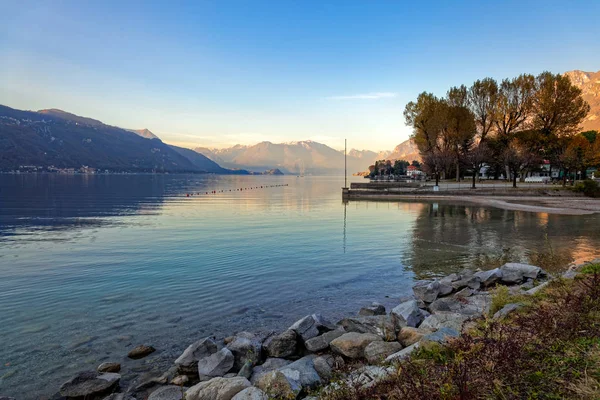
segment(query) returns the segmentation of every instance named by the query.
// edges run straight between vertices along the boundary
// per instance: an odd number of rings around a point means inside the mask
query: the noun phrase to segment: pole
[[[345,182],[344,187],[347,188],[347,139],[345,139],[345,149],[344,153],[345,157],[344,159],[345,163]]]

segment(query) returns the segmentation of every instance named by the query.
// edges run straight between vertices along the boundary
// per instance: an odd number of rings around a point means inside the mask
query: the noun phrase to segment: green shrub
[[[578,183],[574,186],[573,191],[582,193],[586,196],[596,198],[600,197],[600,184],[593,180],[588,179]]]

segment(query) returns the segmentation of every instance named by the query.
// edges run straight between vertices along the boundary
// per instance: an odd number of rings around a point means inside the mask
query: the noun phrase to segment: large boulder
[[[289,378],[280,371],[277,370],[269,372],[261,376],[259,380],[256,382],[256,386],[265,392],[270,398],[277,399],[296,399],[302,388],[298,381]]]
[[[397,330],[405,326],[418,327],[419,324],[426,318],[427,314],[425,311],[420,309],[416,300],[410,300],[399,305],[392,309],[391,313],[392,319]]]
[[[440,282],[436,280],[434,281],[422,280],[424,281],[419,281],[412,287],[415,298],[416,298],[425,302],[430,303],[436,300],[439,293]]]
[[[453,338],[459,337],[461,333],[451,328],[447,327],[443,327],[436,331],[424,336],[419,343],[421,347],[425,346],[425,348],[433,344],[440,344],[445,343],[448,339]]]
[[[173,385],[161,387],[150,394],[147,400],[183,400],[183,391],[181,387]]]
[[[117,385],[121,377],[121,375],[114,373],[99,373],[95,371],[86,371],[75,376],[68,381],[62,384],[59,390],[60,394],[65,397],[92,397],[109,391]]]
[[[435,314],[442,312],[458,313],[470,316],[480,315],[488,312],[491,304],[491,296],[488,294],[479,294],[466,298],[441,298],[430,304],[429,308],[432,313]]]
[[[294,330],[289,329],[284,332],[276,336],[272,336],[265,341],[264,346],[266,353],[269,357],[282,358],[290,357],[296,354],[298,349],[297,334]]]
[[[453,290],[458,291],[464,288],[469,288],[474,290],[478,290],[481,286],[481,279],[479,276],[468,274],[470,275],[461,275],[461,279],[451,282],[450,285],[455,289]]]
[[[332,331],[326,332],[316,337],[310,339],[305,342],[306,349],[312,352],[319,352],[327,349],[331,341],[345,333],[345,330],[337,329]]]
[[[242,332],[234,336],[236,337],[226,346],[234,354],[234,369],[238,371],[243,367],[246,361],[251,361],[254,365],[260,360],[262,348],[262,344],[260,338],[255,334],[248,332]]]
[[[317,336],[322,333],[332,330],[336,328],[332,323],[325,319],[322,315],[318,314],[313,314],[305,317],[295,322],[289,329],[295,331],[301,338],[304,342],[312,338]]]
[[[315,368],[314,361],[315,356],[311,355],[302,358],[290,364],[279,369],[288,379],[293,380],[300,383],[303,388],[316,388],[321,382],[320,377]]]
[[[385,360],[387,362],[391,362],[400,361],[407,358],[415,351],[420,347],[420,342],[417,342],[399,351],[388,356]]]
[[[371,306],[364,307],[360,309],[359,314],[361,316],[371,316],[382,315],[386,315],[386,310],[384,306],[378,303],[373,302]]]
[[[420,341],[422,337],[432,332],[432,329],[424,328],[423,324],[418,328],[410,327],[406,327],[402,328],[397,337],[398,341],[404,346],[407,347],[412,345]]]
[[[542,273],[542,269],[539,267],[527,264],[517,263],[507,263],[500,267],[502,273],[501,282],[508,284],[515,284],[520,283],[524,280],[529,279],[537,279]]]
[[[382,340],[380,336],[368,333],[363,333],[349,332],[333,340],[330,344],[331,349],[335,352],[344,356],[355,359],[364,357],[364,349],[372,342]]]
[[[368,316],[350,317],[340,320],[337,324],[342,327],[344,331],[348,332],[365,333],[370,333],[378,335],[385,340],[394,340],[397,329],[394,323],[392,316],[384,315],[379,316]]]
[[[260,377],[269,372],[276,370],[285,366],[291,364],[291,361],[279,358],[267,358],[263,364],[254,367],[252,372],[251,381],[253,385],[258,381]]]
[[[488,287],[494,285],[499,282],[502,278],[502,271],[499,267],[491,270],[485,271],[481,271],[474,274],[474,276],[480,279],[481,283],[484,287]]]
[[[207,337],[196,342],[187,347],[184,351],[175,361],[176,364],[180,371],[192,374],[197,372],[197,365],[199,360],[207,357],[217,352],[218,351],[218,347],[215,341],[211,338]]]
[[[241,377],[227,378],[217,377],[208,381],[200,383],[188,389],[185,393],[185,400],[230,400],[237,394],[252,385],[247,379]]]
[[[256,387],[250,387],[243,390],[234,396],[231,400],[269,400],[268,396],[260,389]]]
[[[127,356],[132,359],[139,359],[143,358],[156,351],[154,347],[146,345],[139,345],[133,349],[128,352]]]
[[[227,348],[222,348],[222,349],[213,354],[198,361],[198,372],[200,377],[218,377],[223,376],[229,372],[233,368],[235,359],[233,353]]]
[[[376,341],[371,343],[365,348],[364,353],[365,357],[369,363],[374,364],[380,362],[385,359],[390,355],[399,351],[404,347],[399,342],[392,342]]]
[[[446,312],[438,312],[433,314],[426,318],[420,326],[422,328],[436,330],[442,327],[449,327],[461,333],[463,323],[470,318],[469,316],[462,314],[458,313]]]
[[[316,357],[313,359],[314,367],[321,379],[326,381],[330,380],[334,370],[341,368],[345,364],[343,358],[340,356],[335,356],[330,354],[326,354],[321,356]]]

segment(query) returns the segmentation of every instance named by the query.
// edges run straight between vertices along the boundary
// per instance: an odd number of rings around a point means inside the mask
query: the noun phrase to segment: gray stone
[[[230,400],[237,394],[243,390],[251,386],[250,382],[246,379],[241,377],[227,378],[217,377],[208,381],[200,383],[188,389],[185,393],[185,400]]]
[[[218,351],[218,346],[212,338],[208,337],[196,342],[187,347],[181,355],[175,360],[175,364],[181,370],[189,373],[193,373],[197,372],[197,364],[200,359],[210,356]]]
[[[114,393],[104,398],[103,400],[136,400],[135,398],[126,393]],[[16,400],[11,398],[6,398],[0,397],[0,400]]]
[[[100,374],[95,371],[86,371],[75,376],[68,381],[61,385],[59,392],[62,396],[69,397],[88,397],[98,395],[109,391],[117,385],[121,377],[121,375],[114,373],[104,373]]]
[[[317,336],[322,333],[335,329],[335,325],[326,320],[322,315],[318,314],[313,314],[305,317],[299,320],[292,325],[289,329],[293,330],[301,337],[304,342],[312,338]]]
[[[231,400],[269,400],[268,396],[261,390],[255,387],[250,387],[243,390],[234,396]]]
[[[524,306],[523,305],[522,303],[510,303],[508,304],[507,304],[501,309],[494,314],[493,318],[496,319],[501,319],[506,317],[506,316]]]
[[[387,368],[379,366],[368,365],[363,367],[352,373],[348,383],[355,385],[360,385],[361,388],[368,388],[374,385],[379,381],[386,378],[395,372],[396,372],[394,368]]]
[[[235,359],[231,351],[227,348],[222,348],[222,349],[213,354],[198,361],[198,372],[200,376],[211,377],[217,377],[225,375],[233,368]]]
[[[463,277],[460,280],[451,282],[451,286],[453,286],[454,290],[459,290],[467,287],[474,290],[478,290],[481,286],[481,281],[480,277],[474,275],[470,275],[468,276]]]
[[[575,269],[570,269],[563,273],[562,278],[567,279],[573,279],[580,273]]]
[[[454,273],[451,274],[446,276],[440,279],[440,283],[448,284],[452,284],[451,283],[459,280],[462,279],[462,276],[458,274]]]
[[[403,347],[400,343],[396,342],[389,342],[378,341],[370,343],[364,350],[365,357],[369,363],[374,364],[380,362],[388,357],[388,356],[401,350]]]
[[[152,346],[143,345],[139,345],[130,351],[127,355],[129,358],[134,359],[138,359],[143,358],[152,353],[156,351],[155,350]]]
[[[278,358],[269,358],[261,365],[255,366],[252,371],[251,382],[252,384],[256,384],[256,383],[260,377],[268,372],[275,370],[290,364],[292,362],[287,360]]]
[[[423,281],[418,281],[413,287],[413,292],[416,299],[424,301],[427,303],[430,303],[436,300],[440,291],[440,282],[436,280],[430,281],[425,280]]]
[[[543,275],[543,270],[539,267],[527,264],[517,263],[507,263],[500,267],[500,269],[504,275],[506,273],[514,274],[516,273],[521,275],[522,279],[536,279],[542,275]]]
[[[185,392],[182,388],[178,386],[171,385],[169,386],[165,386],[158,389],[150,394],[147,400],[183,400],[183,393]]]
[[[333,370],[341,368],[345,364],[343,358],[339,356],[335,356],[328,354],[316,357],[315,357],[313,361],[315,369],[321,378],[326,381],[330,380],[332,375]]]
[[[335,329],[337,330],[330,331],[323,334],[314,338],[307,340],[305,344],[306,349],[312,352],[317,352],[325,350],[328,348],[331,341],[345,333],[345,331],[340,329]]]
[[[411,346],[421,340],[422,337],[432,332],[433,330],[428,328],[424,328],[422,325],[418,328],[410,327],[406,327],[402,328],[397,337],[398,341],[405,347]]]
[[[386,310],[384,306],[378,303],[374,303],[370,306],[361,308],[359,312],[360,317],[361,316],[371,316],[382,315],[386,315]]]
[[[455,293],[454,296],[456,298],[464,298],[469,297],[475,293],[475,290],[468,287],[466,287],[461,290]]]
[[[229,343],[226,347],[233,353],[234,359],[234,369],[239,371],[248,360],[255,364],[260,360],[262,348],[262,344],[260,338],[252,333],[246,332],[242,332],[234,336],[234,340]]]
[[[440,343],[438,344],[444,343],[450,338],[455,338],[460,336],[459,332],[451,328],[447,327],[443,327],[438,330],[423,337],[420,342],[421,346],[425,346],[431,343]]]
[[[481,284],[485,287],[488,287],[494,285],[502,279],[502,271],[499,267],[491,270],[478,272],[473,275],[481,280]]]
[[[412,345],[405,348],[395,353],[388,356],[385,360],[387,362],[401,361],[402,360],[409,357],[413,352],[419,348],[421,342],[417,342]]]
[[[314,388],[321,383],[321,379],[314,366],[314,356],[306,356],[286,366],[279,369],[279,371],[285,375],[289,380],[293,380],[300,383],[303,388]]]
[[[351,317],[345,318],[338,322],[338,325],[342,327],[346,332],[367,333],[377,334],[385,340],[394,340],[397,329],[394,323],[392,316],[385,315],[381,316],[367,316]]]
[[[97,367],[97,371],[100,373],[110,372],[113,373],[118,373],[121,369],[121,365],[120,363],[106,362],[101,364]]]
[[[256,386],[265,392],[270,398],[279,399],[295,399],[303,388],[298,381],[289,378],[280,371],[277,370],[269,372],[260,377],[256,384]]]
[[[426,318],[420,326],[420,328],[430,329],[435,330],[439,329],[443,327],[448,327],[460,332],[465,321],[466,321],[470,318],[466,315],[458,313],[446,312],[438,312]]]
[[[549,281],[541,284],[526,291],[525,294],[528,295],[534,295],[544,288],[549,284]]]
[[[471,316],[480,315],[488,312],[491,302],[491,297],[487,294],[478,294],[470,297],[461,299],[453,298],[441,298],[432,303],[429,307],[431,312],[434,314],[441,312],[449,312],[462,314]]]
[[[382,340],[380,336],[368,333],[363,333],[349,332],[333,340],[330,344],[331,349],[335,352],[349,358],[363,358],[365,348],[372,342]]]
[[[402,327],[407,326],[416,327],[426,318],[426,313],[418,307],[417,301],[413,300],[410,300],[399,305],[392,309],[391,313],[392,319],[397,330]]]
[[[284,358],[294,356],[297,352],[297,333],[293,330],[289,329],[284,332],[278,335],[269,337],[264,344],[264,346],[266,353],[269,357]]]
[[[237,376],[243,377],[247,379],[250,379],[253,371],[253,364],[251,361],[247,361],[244,365],[240,370]]]

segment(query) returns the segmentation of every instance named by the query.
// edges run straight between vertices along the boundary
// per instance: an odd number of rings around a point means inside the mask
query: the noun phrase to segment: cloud
[[[374,92],[370,93],[352,95],[338,96],[332,96],[327,99],[334,100],[353,100],[357,99],[362,100],[376,100],[386,98],[392,98],[397,96],[397,93],[391,92]]]

